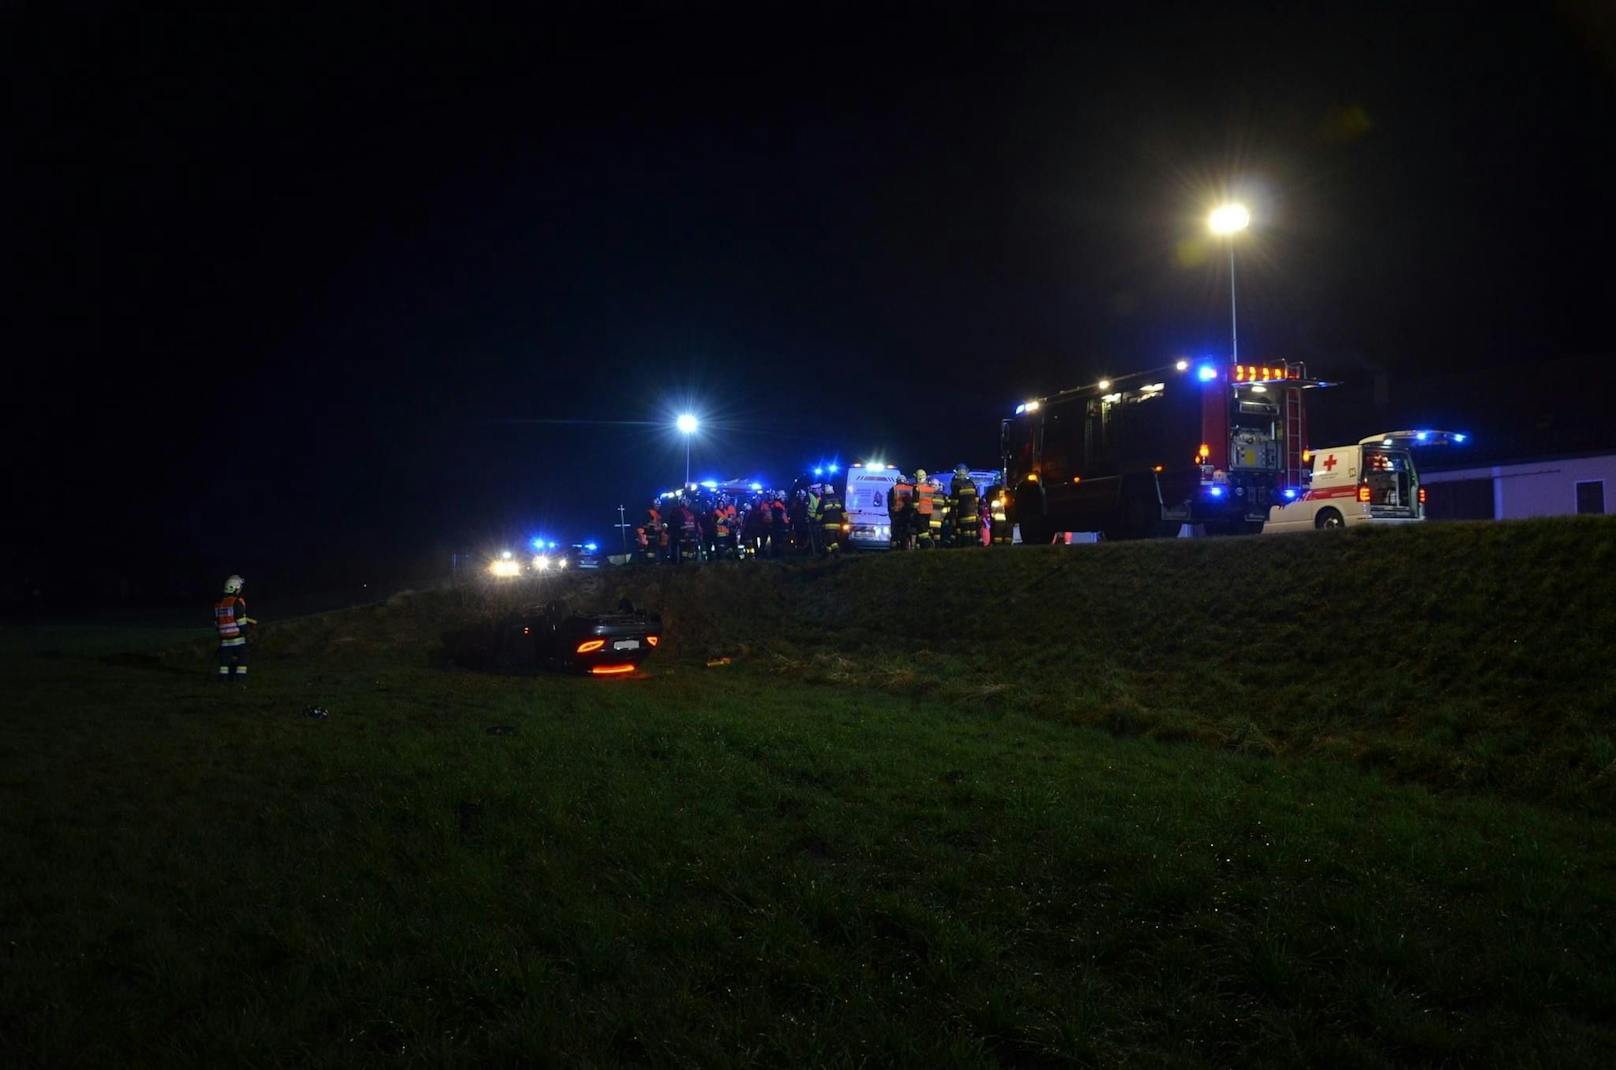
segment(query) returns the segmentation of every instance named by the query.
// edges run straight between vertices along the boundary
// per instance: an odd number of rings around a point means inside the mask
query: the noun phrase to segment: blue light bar
[[[750,489],[754,492],[761,492],[763,488],[762,483],[754,482],[750,484]]]
[[[822,467],[817,467],[817,466],[812,469],[812,474],[816,476],[822,476],[824,471]]]
[[[1452,437],[1456,443],[1462,443],[1466,441],[1468,436],[1463,433],[1454,433]]]
[[[712,480],[702,481],[700,485],[704,488],[709,489],[716,489],[718,485],[717,481]]]
[[[1421,431],[1417,431],[1415,437],[1417,442],[1426,442],[1430,436],[1430,432],[1422,430]]]
[[[830,474],[835,474],[839,472],[839,465],[834,463],[833,463],[828,466],[828,470]]]
[[[1209,382],[1215,380],[1218,376],[1218,372],[1215,366],[1208,364],[1201,364],[1197,370],[1197,377],[1202,382]]]
[[[594,542],[589,542],[584,544],[584,549],[587,551],[592,553],[598,551],[598,544]]]
[[[1218,485],[1214,485],[1209,488],[1208,493],[1215,498],[1221,498],[1224,493],[1224,488]]]
[[[1296,488],[1287,487],[1283,489],[1282,494],[1288,500],[1294,500],[1297,496],[1298,492]]]

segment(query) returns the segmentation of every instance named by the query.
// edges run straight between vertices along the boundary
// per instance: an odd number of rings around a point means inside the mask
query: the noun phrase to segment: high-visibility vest
[[[929,519],[932,515],[936,506],[937,486],[929,481],[916,484],[914,488],[914,499],[917,512],[922,516]]]
[[[889,499],[889,512],[894,513],[903,511],[913,499],[915,494],[915,486],[900,480],[891,487]]]
[[[245,637],[242,630],[242,622],[246,615],[245,601],[241,597],[226,594],[214,606],[215,623],[219,634],[221,646],[240,646],[245,644]]]

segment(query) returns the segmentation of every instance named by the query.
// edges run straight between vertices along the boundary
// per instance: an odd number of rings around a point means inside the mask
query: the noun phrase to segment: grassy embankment
[[[267,633],[246,694],[213,688],[194,652],[112,654],[14,633],[3,656],[9,691],[0,740],[0,1047],[31,1063],[481,1062],[914,1065],[1522,1063],[1601,1066],[1616,1040],[1616,832],[1609,826],[1614,534],[1607,523],[1550,523],[1307,538],[925,555],[794,568],[738,567],[569,580],[661,604],[670,636],[650,679],[499,678],[445,667],[440,634],[490,608],[480,599],[441,592],[283,625]],[[332,709],[324,723],[299,716],[313,702]]]

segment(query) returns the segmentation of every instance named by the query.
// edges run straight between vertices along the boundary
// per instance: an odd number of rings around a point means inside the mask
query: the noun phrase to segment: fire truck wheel
[[[1342,514],[1334,508],[1327,507],[1320,510],[1315,519],[1315,527],[1320,530],[1341,528],[1345,526]]]

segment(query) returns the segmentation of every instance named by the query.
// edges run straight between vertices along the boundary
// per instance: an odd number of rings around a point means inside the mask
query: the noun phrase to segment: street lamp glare
[[[687,413],[678,416],[676,422],[677,429],[682,433],[688,435],[692,434],[697,430],[699,425],[697,418],[693,415]]]
[[[1228,203],[1213,210],[1209,218],[1209,227],[1214,234],[1222,236],[1232,235],[1247,228],[1250,222],[1250,214],[1246,207],[1237,203]]]

